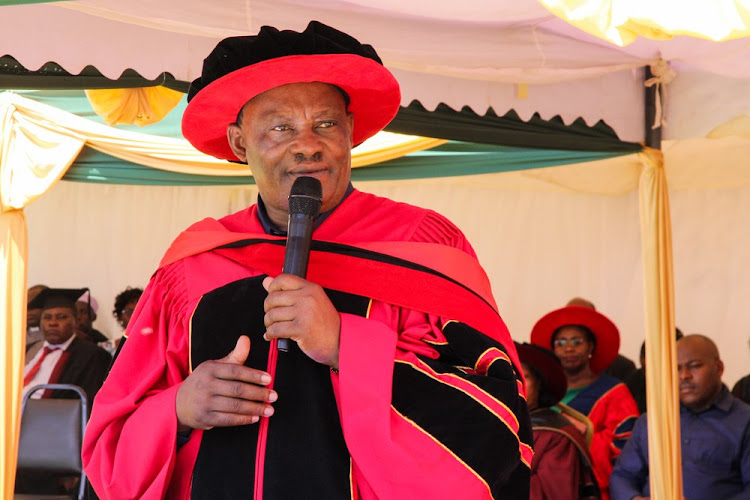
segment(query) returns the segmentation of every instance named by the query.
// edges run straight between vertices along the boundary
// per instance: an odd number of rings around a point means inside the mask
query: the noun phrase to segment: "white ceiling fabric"
[[[683,37],[666,41],[638,40],[624,49],[589,35],[553,16],[537,0],[466,0],[459,2],[424,0],[384,0],[377,2],[361,0],[227,0],[219,3],[193,0],[151,2],[144,0],[84,0],[80,1],[2,7],[5,28],[0,33],[0,52],[14,56],[29,70],[53,60],[74,74],[90,63],[111,79],[130,67],[151,80],[166,70],[179,80],[193,80],[199,73],[203,59],[221,37],[253,33],[266,24],[300,31],[313,18],[343,30],[374,47],[402,84],[404,105],[417,98],[431,110],[441,101],[457,109],[467,105],[481,114],[491,105],[499,115],[513,108],[526,120],[536,111],[545,119],[559,114],[567,123],[581,116],[591,125],[603,118],[623,140],[643,140],[643,96],[642,71],[632,71],[664,57],[678,70],[678,77],[667,89],[668,97],[666,138],[697,137],[734,116],[738,95],[750,96],[750,39],[719,42]],[[521,100],[517,83],[525,86],[529,96]],[[695,96],[711,98],[695,108]]]

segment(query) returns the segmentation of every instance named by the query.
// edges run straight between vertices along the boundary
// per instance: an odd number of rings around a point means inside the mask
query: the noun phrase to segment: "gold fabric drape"
[[[213,158],[198,151],[184,139],[170,138],[120,130],[88,120],[67,112],[9,92],[0,93],[0,105],[12,105],[19,120],[23,120],[30,124],[37,124],[57,136],[72,138],[85,141],[86,145],[111,156],[149,167],[185,174],[222,176],[251,176],[251,167]],[[359,167],[384,162],[414,152],[432,148],[447,142],[443,140],[381,132],[352,151],[352,167]]]
[[[86,95],[94,111],[105,120],[106,124],[112,126],[120,124],[131,124],[143,126],[158,122],[174,109],[183,97],[183,93],[161,86],[154,87],[117,89],[107,89],[85,90]]]
[[[29,120],[11,99],[0,99],[0,273],[6,277],[0,287],[0,327],[4,333],[0,353],[0,372],[3,378],[0,388],[0,398],[4,409],[0,418],[0,448],[2,452],[0,471],[0,492],[4,498],[12,498],[13,494],[20,419],[20,396],[22,387],[25,344],[26,308],[26,263],[28,252],[27,228],[23,208],[47,191],[63,175],[83,147],[83,140],[73,134],[67,136],[57,133],[55,126],[43,120]]]
[[[649,462],[651,498],[655,500],[672,500],[682,498],[682,486],[678,384],[676,366],[672,244],[671,220],[667,184],[662,152],[650,148],[639,154],[643,166],[640,179],[639,191],[645,304],[647,369],[646,373]]]

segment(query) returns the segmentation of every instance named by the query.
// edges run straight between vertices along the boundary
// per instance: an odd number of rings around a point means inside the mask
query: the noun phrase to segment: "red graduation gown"
[[[476,262],[473,250],[455,225],[433,212],[355,191],[314,232],[315,241],[331,242],[312,252],[307,278],[328,289],[371,298],[365,315],[341,312],[340,375],[329,374],[346,451],[350,457],[347,473],[348,498],[490,498],[501,493],[506,498],[527,498],[531,435],[515,350],[505,327],[496,312],[486,276]],[[254,206],[218,221],[204,220],[185,232],[171,247],[141,298],[128,330],[128,339],[96,400],[85,439],[83,456],[88,475],[100,498],[188,498],[204,431],[193,431],[188,443],[177,451],[175,397],[179,384],[191,372],[195,347],[191,345],[196,312],[212,291],[258,276],[279,274],[284,248],[262,232]],[[274,497],[274,470],[279,468],[258,451],[255,456],[254,497]],[[449,364],[450,357],[461,358],[461,369]],[[280,420],[279,411],[268,421]],[[274,357],[272,344],[267,359]]]

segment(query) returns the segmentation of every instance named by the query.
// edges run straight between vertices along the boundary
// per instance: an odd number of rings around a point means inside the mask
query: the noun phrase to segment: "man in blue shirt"
[[[733,397],[721,380],[724,367],[714,342],[703,335],[689,335],[677,341],[677,351],[679,382],[683,491],[685,498],[691,500],[733,500],[750,499],[750,406]],[[647,423],[645,414],[638,419],[631,436],[616,464],[610,480],[610,490],[613,500],[639,500],[650,496]]]

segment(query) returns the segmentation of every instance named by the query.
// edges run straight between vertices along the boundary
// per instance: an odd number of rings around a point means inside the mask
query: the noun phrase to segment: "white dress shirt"
[[[22,392],[22,397],[34,386],[48,383],[54,369],[57,363],[60,359],[63,351],[69,347],[76,335],[72,335],[67,341],[61,344],[54,345],[50,344],[45,340],[38,351],[26,364],[24,370],[24,376],[30,371],[37,361],[42,356],[45,347],[49,346],[52,350],[43,361],[40,368],[28,385],[24,386]],[[45,391],[38,391],[31,396],[33,399],[40,399]]]

